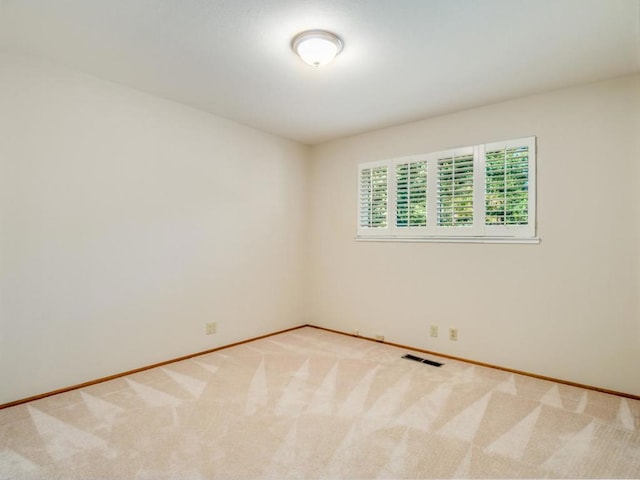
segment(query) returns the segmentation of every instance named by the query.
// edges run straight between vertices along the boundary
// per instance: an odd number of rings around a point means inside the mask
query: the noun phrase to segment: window
[[[535,136],[515,140],[455,149],[441,152],[363,164],[359,165],[358,239],[462,241],[506,241],[535,242]]]

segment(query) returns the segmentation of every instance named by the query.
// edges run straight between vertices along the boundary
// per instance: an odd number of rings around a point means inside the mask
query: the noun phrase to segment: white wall
[[[132,89],[20,58],[0,54],[0,404],[33,395],[304,323],[303,319],[308,165],[308,148]],[[218,321],[218,335],[204,336],[204,322]]]
[[[377,131],[315,147],[311,170],[312,205],[310,322],[346,332],[358,327],[363,335],[383,334],[390,341],[576,382],[640,395],[640,307],[639,298],[640,210],[640,77],[634,76],[534,96]],[[538,229],[541,245],[414,243],[372,243],[355,241],[357,163],[521,137],[536,135],[538,140]],[[459,328],[459,341],[449,341],[446,332],[450,326]],[[440,338],[429,338],[429,324],[440,325]]]
[[[359,327],[364,335],[385,334],[388,340],[568,380],[639,394],[640,334],[640,77],[629,77],[498,104],[357,136],[315,147],[310,165],[308,148],[132,89],[22,58],[0,54],[0,404],[307,322],[346,331]],[[356,163],[528,135],[538,135],[538,218],[542,245],[356,243]],[[219,321],[218,335],[204,336],[204,321]],[[445,330],[452,325],[459,329],[459,342],[448,342]],[[439,324],[442,336],[431,340],[428,325]]]

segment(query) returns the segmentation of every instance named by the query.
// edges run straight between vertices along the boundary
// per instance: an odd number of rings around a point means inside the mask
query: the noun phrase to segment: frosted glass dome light
[[[292,48],[301,58],[304,62],[317,68],[330,62],[342,51],[343,43],[341,39],[336,35],[330,32],[321,30],[311,30],[302,32],[294,37],[292,41]]]

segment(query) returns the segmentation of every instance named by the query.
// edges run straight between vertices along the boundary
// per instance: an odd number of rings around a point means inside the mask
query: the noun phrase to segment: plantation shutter
[[[488,234],[496,235],[515,236],[534,235],[535,231],[534,219],[535,199],[535,192],[532,188],[535,184],[535,137],[527,138],[486,145],[484,159],[485,164],[484,173],[484,185],[485,229]]]
[[[364,229],[378,229],[387,228],[388,224],[388,166],[381,166],[361,168],[359,180],[359,230]]]
[[[528,147],[524,147],[509,148],[487,151],[485,158],[485,204],[486,208],[485,225],[526,225],[528,221]]]
[[[442,227],[457,227],[472,226],[474,219],[474,153],[459,154],[437,159],[437,166],[438,184],[437,191],[437,226]]]
[[[412,162],[400,163],[396,165],[396,227],[400,228],[423,227],[427,225],[427,164],[426,160]]]

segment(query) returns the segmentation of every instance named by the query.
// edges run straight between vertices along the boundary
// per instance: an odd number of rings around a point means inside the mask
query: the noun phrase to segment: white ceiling
[[[211,112],[262,130],[309,144],[547,90],[640,71],[640,0],[0,0],[0,49],[29,54]],[[329,29],[344,38],[345,49],[332,64],[318,71],[304,64],[290,49],[290,40],[297,32],[313,28]]]

